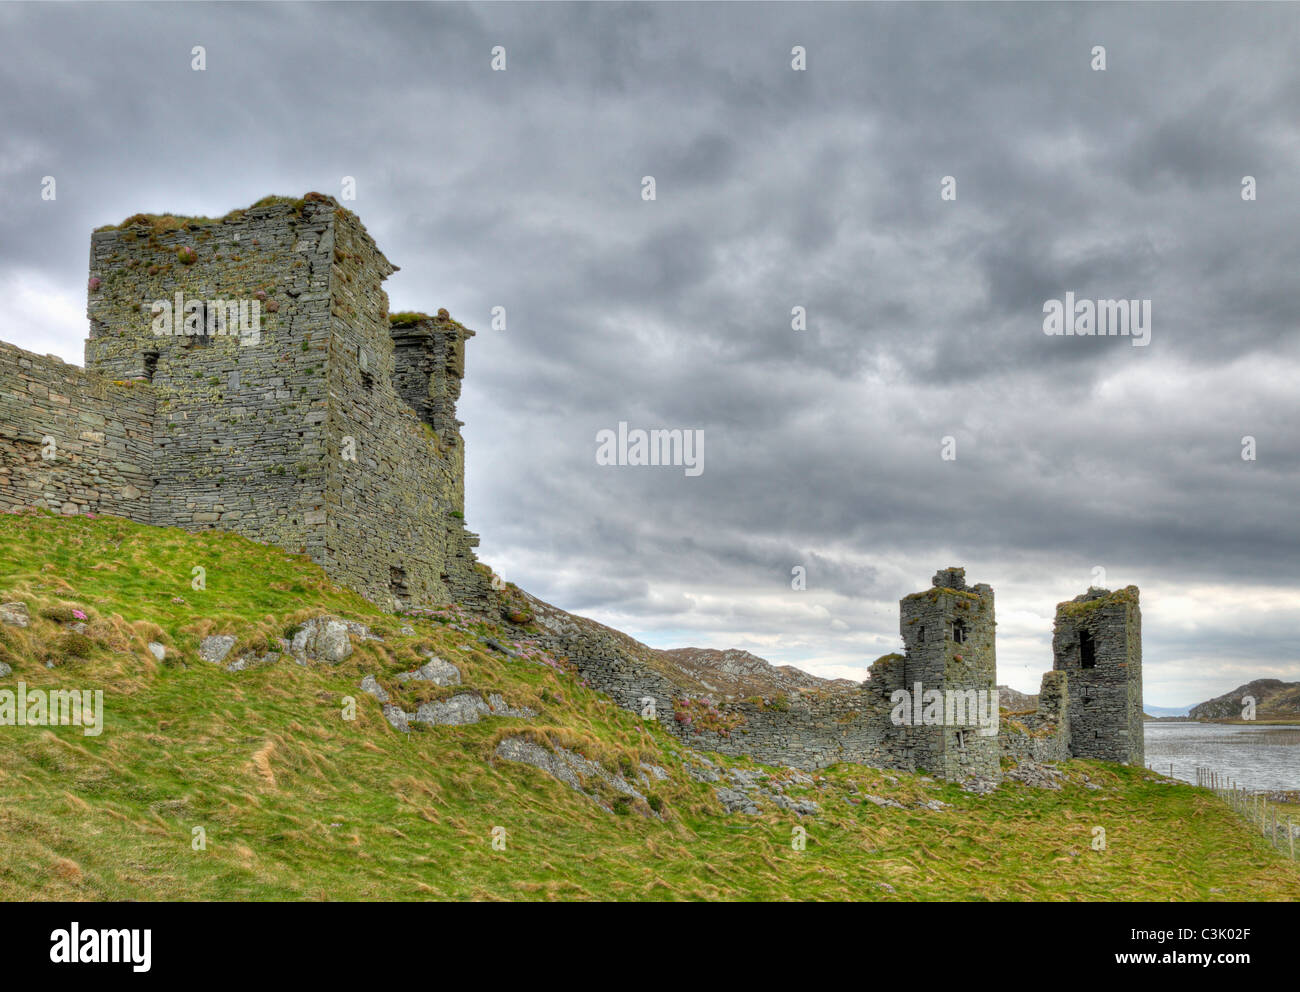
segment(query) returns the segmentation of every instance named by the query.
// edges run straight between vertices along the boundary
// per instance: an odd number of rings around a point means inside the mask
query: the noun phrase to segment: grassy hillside
[[[711,786],[688,777],[683,761],[699,762],[660,730],[589,690],[555,658],[509,658],[486,648],[477,635],[501,633],[449,610],[422,617],[393,617],[331,583],[308,560],[216,531],[194,535],[101,519],[0,516],[0,602],[22,601],[33,616],[29,628],[0,625],[0,659],[14,668],[0,687],[103,688],[106,713],[103,735],[89,738],[78,727],[0,727],[0,898],[9,899],[1170,899],[1299,899],[1300,869],[1279,856],[1209,793],[1138,770],[1087,762],[1071,763],[1063,790],[1047,792],[1011,782],[986,798],[919,777],[840,765],[787,794],[819,803],[820,813],[802,818],[767,804],[761,816],[725,815]],[[408,708],[451,691],[428,684],[413,690],[392,677],[419,666],[429,650],[460,667],[465,685],[539,711],[535,718],[491,718],[474,725],[422,728],[405,735],[388,726],[376,701],[357,687],[371,673]],[[274,643],[306,619],[324,613],[360,620],[385,639],[355,643],[354,654],[336,666],[278,663],[233,674],[197,659],[198,639],[210,633],[237,633],[241,647]],[[641,788],[650,804],[612,802],[613,812],[531,766],[492,759],[499,739],[518,735],[580,752],[615,773],[634,774],[642,762],[666,769],[668,778]],[[796,824],[807,829],[807,850],[791,849]],[[206,569],[206,590],[190,588],[193,567]],[[493,850],[492,828],[506,828],[506,850]],[[1106,829],[1106,851],[1089,847],[1097,826]],[[207,850],[192,849],[193,828],[206,830]],[[168,646],[161,664],[146,649],[151,640]],[[347,696],[357,699],[355,720],[341,717]],[[714,757],[725,768],[757,766]],[[868,793],[904,808],[863,800]]]

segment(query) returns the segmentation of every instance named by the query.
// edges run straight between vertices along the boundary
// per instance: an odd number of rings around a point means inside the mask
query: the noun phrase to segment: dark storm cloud
[[[1085,587],[1094,566],[1145,589],[1148,685],[1207,687],[1206,666],[1244,637],[1239,655],[1300,675],[1282,631],[1296,619],[1300,528],[1293,513],[1300,454],[1295,432],[1300,204],[1294,188],[1300,11],[1286,5],[748,5],[155,4],[3,6],[0,256],[0,338],[79,360],[88,230],[143,210],[217,215],[271,193],[338,192],[343,175],[358,179],[357,212],[399,271],[387,283],[394,309],[446,308],[480,333],[471,343],[461,412],[468,444],[467,513],[487,560],[530,591],[668,646],[690,639],[843,674],[896,644],[896,600],[948,563],[967,563],[972,580],[998,582],[1001,664],[1028,690],[1048,663],[1052,605]],[[1071,290],[1081,298],[1152,298],[1153,343],[1044,336],[1042,304]],[[597,466],[595,435],[618,425],[703,429],[705,473]],[[1196,606],[1233,587],[1261,591],[1225,615]],[[1241,201],[1242,176],[1258,178],[1260,202]],[[1092,45],[1107,46],[1107,72],[1089,70]],[[492,46],[506,46],[508,71],[489,71]],[[792,46],[807,47],[808,71],[790,71]],[[1240,460],[1245,434],[1258,437],[1259,461]],[[38,197],[44,175],[59,179],[56,203]],[[207,47],[208,70],[190,71],[192,46]],[[957,179],[957,201],[940,201],[941,177]],[[792,567],[807,568],[808,591],[790,589]],[[505,305],[509,329],[491,330],[489,312]],[[957,461],[939,459],[944,436],[956,438]],[[791,330],[793,306],[807,308],[807,330]],[[656,177],[657,200],[640,199],[644,175]]]

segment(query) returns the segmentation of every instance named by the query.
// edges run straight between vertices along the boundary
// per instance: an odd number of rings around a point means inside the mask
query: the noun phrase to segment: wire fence
[[[1212,768],[1196,767],[1197,784],[1212,791],[1231,806],[1236,813],[1253,826],[1281,852],[1296,860],[1296,842],[1300,832],[1300,824],[1293,824],[1289,811],[1280,816],[1277,803],[1270,801],[1267,792],[1246,790],[1229,777]]]

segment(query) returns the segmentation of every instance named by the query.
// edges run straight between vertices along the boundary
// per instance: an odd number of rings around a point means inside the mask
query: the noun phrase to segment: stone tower
[[[482,604],[490,595],[487,572],[474,561],[477,538],[464,527],[464,454],[454,407],[464,369],[464,341],[474,334],[446,316],[390,315],[382,283],[395,269],[353,214],[328,196],[309,194],[301,200],[271,197],[218,219],[139,216],[92,234],[85,369],[113,381],[145,381],[156,397],[147,523],[191,529],[218,527],[312,556],[334,578],[388,608],[453,601]]]
[[[1138,765],[1145,764],[1142,695],[1141,618],[1138,587],[1130,586],[1115,592],[1094,588],[1070,601],[1058,604],[1053,637],[1054,670],[1068,672],[1070,756]]]
[[[994,595],[987,583],[968,588],[963,568],[948,568],[935,573],[931,589],[906,596],[900,602],[900,631],[906,648],[901,668],[902,687],[911,695],[913,719],[899,728],[915,766],[953,781],[976,778],[995,782],[1001,780],[999,747],[995,723],[990,732],[981,733],[978,712],[997,717]],[[943,709],[942,721],[925,720],[926,713],[933,717],[936,698]],[[921,693],[921,721],[915,720],[918,685]]]

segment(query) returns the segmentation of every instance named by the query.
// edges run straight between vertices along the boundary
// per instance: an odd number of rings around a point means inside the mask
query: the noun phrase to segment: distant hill
[[[1144,707],[1144,713],[1154,718],[1183,717],[1187,717],[1191,707],[1187,706],[1179,707],[1163,707],[1148,705]]]
[[[1287,683],[1276,679],[1261,679],[1242,685],[1228,693],[1191,707],[1189,714],[1192,719],[1241,719],[1243,707],[1242,700],[1244,696],[1253,696],[1256,702],[1256,719],[1300,719],[1300,682]]]

